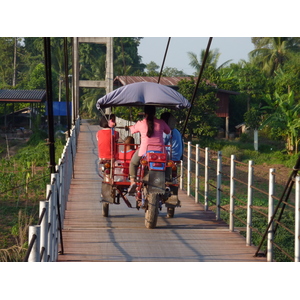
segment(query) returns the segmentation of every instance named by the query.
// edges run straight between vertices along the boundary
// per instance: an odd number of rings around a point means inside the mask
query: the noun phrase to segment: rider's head
[[[100,124],[99,122],[100,127],[105,128],[109,128],[108,122],[106,117],[104,116],[102,116],[100,120]]]
[[[127,148],[128,146],[128,149],[133,149],[135,148],[134,145],[135,142],[133,137],[131,136],[127,136],[124,141],[124,145],[125,143]]]
[[[144,111],[145,115],[152,115],[154,116],[156,112],[156,109],[154,105],[145,105],[144,107]]]
[[[144,108],[144,112],[146,117],[148,129],[147,134],[148,137],[151,137],[153,133],[154,129],[154,118],[156,111],[155,106],[151,105],[146,105]]]
[[[169,112],[166,112],[162,113],[160,118],[165,121],[172,131],[175,128],[176,124],[176,118]]]

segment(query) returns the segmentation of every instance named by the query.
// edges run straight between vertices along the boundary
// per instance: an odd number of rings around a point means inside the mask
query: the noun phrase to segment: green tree
[[[278,94],[283,94],[288,93],[292,90],[294,91],[296,99],[299,99],[300,93],[300,54],[298,53],[291,53],[290,52],[289,59],[284,65],[276,71],[275,70],[274,83],[274,88]]]
[[[150,61],[150,63],[146,64],[147,74],[149,74],[147,75],[152,74],[152,76],[158,76],[159,74],[159,70],[160,66],[155,63],[154,61]]]
[[[268,76],[273,76],[275,71],[279,68],[283,66],[288,59],[291,52],[296,52],[300,50],[300,42],[299,38],[285,37],[266,37],[254,40],[257,48],[250,52],[250,56],[253,60],[253,62],[259,66]]]
[[[269,126],[273,132],[276,130],[277,135],[281,135],[286,141],[286,148],[289,153],[298,152],[298,148],[300,124],[299,113],[300,115],[300,104],[295,101],[294,95],[293,91],[287,94],[279,95],[276,92],[274,95],[274,99],[271,95],[267,95],[268,106],[262,107],[262,108],[266,113],[266,117],[260,128],[267,126]]]
[[[257,152],[258,148],[258,129],[261,124],[261,112],[260,110],[253,107],[251,107],[244,115],[245,120],[245,124],[250,128],[254,130],[254,148]]]
[[[41,63],[37,65],[36,66],[31,73],[30,79],[27,86],[28,86],[29,89],[45,89],[46,83],[45,72],[45,68],[44,64]]]
[[[163,70],[162,75],[168,77],[175,77],[188,76],[181,70],[179,70],[176,68],[165,67]]]
[[[138,47],[140,44],[141,37],[114,37],[114,72],[115,76],[120,75],[131,75],[137,72],[143,72],[146,66],[145,64],[141,63],[142,57],[138,53]]]
[[[205,82],[199,84],[197,95],[195,99],[187,125],[187,132],[191,138],[194,134],[198,137],[212,137],[216,135],[220,124],[220,120],[216,114],[217,104],[219,100],[216,97],[215,89],[208,87]],[[195,88],[195,84],[194,79],[188,80],[184,79],[186,80],[182,80],[178,83],[179,89],[178,91],[185,97],[191,100]],[[185,120],[185,113],[184,115],[181,110],[180,112],[176,112],[176,116],[178,120],[182,125]]]
[[[261,106],[263,103],[264,96],[266,92],[267,86],[267,78],[260,71],[256,66],[250,63],[244,63],[242,68],[239,68],[235,74],[237,79],[239,92],[244,93],[247,97],[247,109],[250,110],[251,104],[257,107]]]
[[[210,66],[215,70],[219,69],[223,67],[231,61],[232,60],[229,60],[223,63],[219,66],[217,66],[218,64],[219,58],[221,54],[218,49],[214,49],[209,51],[206,62],[206,67]],[[199,56],[199,61],[197,55],[193,52],[188,52],[188,54],[190,61],[189,65],[195,69],[197,71],[193,74],[197,76],[199,74],[202,64],[203,60],[205,56],[206,50],[202,49]]]
[[[14,38],[8,37],[6,38],[0,38],[0,88],[7,88],[8,86],[12,86],[13,76],[14,71],[13,67],[14,57]]]

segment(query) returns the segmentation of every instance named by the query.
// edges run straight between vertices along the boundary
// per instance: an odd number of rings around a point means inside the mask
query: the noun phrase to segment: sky
[[[192,52],[196,54],[199,60],[201,50],[206,50],[209,39],[209,37],[171,37],[164,65],[164,67],[176,68],[188,75],[192,75],[196,70],[189,65],[190,60],[187,53]],[[220,65],[230,59],[232,63],[238,63],[238,61],[242,59],[248,61],[248,53],[254,49],[254,45],[251,41],[251,37],[213,37],[210,47],[210,50],[218,49],[221,54],[218,61]],[[168,41],[168,37],[144,37],[141,41],[140,45],[138,48],[138,53],[142,58],[142,63],[147,64],[153,61],[161,68],[163,61]]]

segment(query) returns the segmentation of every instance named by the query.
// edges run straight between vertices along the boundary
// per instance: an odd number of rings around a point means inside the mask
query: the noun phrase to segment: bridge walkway
[[[122,201],[120,205],[110,205],[108,218],[102,217],[102,206],[100,202],[101,182],[97,169],[97,145],[95,135],[100,126],[88,124],[87,120],[82,120],[74,169],[74,176],[72,180],[62,234],[63,238],[64,254],[59,256],[58,262],[265,262],[266,258],[253,256],[256,250],[255,246],[246,246],[245,238],[237,232],[229,232],[228,225],[222,221],[216,221],[214,211],[204,211],[203,205],[195,203],[193,199],[180,190],[179,196],[182,206],[176,209],[174,218],[167,218],[165,206],[160,213],[156,229],[146,229],[144,225],[144,211],[133,208],[129,208]],[[134,207],[134,197],[128,197]]]

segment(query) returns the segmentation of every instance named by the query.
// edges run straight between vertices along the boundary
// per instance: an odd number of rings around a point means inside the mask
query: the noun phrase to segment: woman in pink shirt
[[[163,120],[155,118],[155,106],[150,105],[146,105],[144,109],[145,117],[142,121],[138,121],[136,124],[129,127],[131,134],[137,133],[139,132],[141,136],[141,141],[139,149],[136,151],[131,160],[129,168],[129,172],[131,184],[128,190],[128,194],[133,194],[136,189],[135,179],[136,180],[137,169],[139,165],[140,159],[147,151],[152,150],[161,150],[164,144],[163,133],[169,134],[170,130],[169,126]]]

